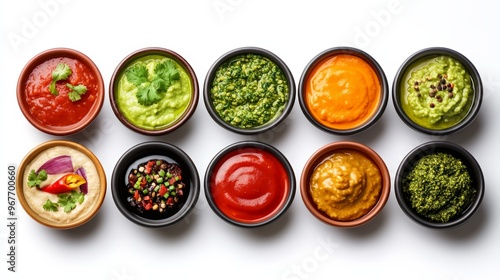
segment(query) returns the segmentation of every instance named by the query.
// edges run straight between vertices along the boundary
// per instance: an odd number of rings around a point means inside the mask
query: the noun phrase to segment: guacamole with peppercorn
[[[406,83],[402,85],[402,101],[403,109],[412,120],[423,127],[431,129],[440,130],[449,128],[460,122],[467,114],[471,107],[474,96],[474,90],[470,75],[461,63],[452,57],[446,56],[439,56],[419,61],[413,66],[407,74]]]
[[[289,89],[285,75],[278,65],[269,59],[263,56],[255,54],[246,54],[237,56],[222,64],[216,71],[210,90],[212,103],[215,110],[220,117],[227,123],[233,126],[241,128],[253,128],[261,126],[273,120],[282,113],[288,101]]]
[[[431,221],[440,222],[447,222],[461,213],[469,206],[475,196],[476,191],[472,185],[472,178],[465,164],[459,159],[450,154],[438,152],[433,154],[427,155],[418,160],[403,180],[403,191],[406,195],[412,208],[421,216]]]

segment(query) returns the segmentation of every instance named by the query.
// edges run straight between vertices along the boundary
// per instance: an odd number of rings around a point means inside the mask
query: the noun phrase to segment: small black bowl
[[[469,59],[460,53],[454,50],[442,47],[426,48],[416,52],[405,60],[397,72],[392,87],[392,97],[394,106],[397,113],[403,122],[409,127],[417,131],[431,135],[448,135],[460,131],[472,123],[476,117],[480,109],[483,96],[483,88],[481,78],[479,73],[475,67]],[[424,59],[432,58],[440,56],[449,56],[459,61],[469,74],[472,82],[474,91],[472,99],[472,103],[465,117],[456,124],[450,127],[441,129],[436,129],[425,127],[419,124],[412,119],[403,108],[402,99],[404,94],[402,91],[402,83],[406,83],[409,71]]]
[[[229,51],[216,60],[209,70],[205,79],[203,91],[205,106],[209,114],[216,123],[227,130],[240,134],[247,135],[252,135],[262,133],[277,127],[290,113],[294,105],[296,88],[293,76],[286,64],[275,54],[265,49],[256,47],[242,47]],[[217,112],[214,106],[211,95],[211,89],[217,71],[221,65],[239,56],[246,55],[249,54],[259,55],[268,59],[279,67],[286,79],[288,88],[288,99],[282,112],[266,123],[262,124],[262,125],[249,128],[243,128],[235,126],[225,121]]]
[[[292,203],[295,195],[296,185],[295,175],[291,165],[283,154],[274,147],[268,144],[256,141],[242,141],[230,145],[223,149],[212,159],[207,168],[204,181],[204,189],[206,198],[212,210],[222,219],[230,224],[242,227],[250,228],[259,227],[270,223],[276,220],[283,215]],[[229,170],[230,181],[235,184],[228,189],[242,195],[242,197],[236,196],[232,197],[226,205],[232,206],[231,202],[233,202],[258,201],[258,205],[252,204],[246,208],[240,205],[240,209],[231,208],[232,210],[228,212],[223,209],[217,203],[217,196],[214,192],[219,190],[215,190],[215,180],[220,180],[221,176],[216,176],[216,171],[222,169]],[[275,197],[266,201],[259,200],[267,195],[272,196],[271,183],[275,179],[271,175],[276,174],[280,168],[283,172],[284,185],[277,186],[283,189],[274,192]],[[237,167],[232,164],[231,168],[224,169],[229,166],[228,162],[235,163],[243,157],[248,159],[252,158],[251,163],[246,162],[244,167]],[[255,213],[258,209],[262,209],[266,204],[267,214],[257,218]],[[248,179],[260,186],[260,190],[255,191],[247,185]],[[266,156],[253,156],[260,153],[267,154],[269,161],[261,160]],[[266,173],[268,177],[261,176],[257,178],[256,174]],[[262,187],[266,187],[268,192],[264,196]],[[280,167],[269,165],[269,162],[280,165]],[[248,217],[253,214],[252,218],[244,218],[243,215]],[[227,197],[226,192],[222,197]]]
[[[368,129],[377,123],[385,111],[389,97],[389,89],[386,76],[382,68],[374,58],[367,53],[359,49],[350,47],[334,47],[321,52],[310,61],[305,68],[300,79],[298,89],[298,98],[301,109],[305,116],[311,124],[324,131],[332,134],[341,135],[350,135],[359,133]],[[376,109],[365,121],[358,125],[346,128],[333,128],[321,123],[319,120],[314,117],[312,112],[308,108],[305,95],[306,93],[307,82],[311,73],[313,72],[315,68],[327,59],[337,55],[350,55],[358,57],[365,61],[375,72],[379,81],[380,87],[380,98]]]
[[[478,163],[470,153],[462,147],[454,143],[443,141],[430,141],[417,147],[407,154],[400,164],[395,177],[395,193],[397,201],[402,210],[408,217],[417,223],[430,228],[439,229],[451,228],[462,224],[471,218],[478,209],[481,203],[484,193],[485,185],[482,171]],[[447,153],[462,161],[466,166],[468,171],[471,176],[473,186],[476,190],[475,197],[467,208],[460,214],[446,222],[441,222],[431,221],[418,214],[412,207],[403,189],[403,181],[406,176],[412,169],[419,159],[427,155],[433,154],[438,152]]]
[[[142,143],[134,146],[124,153],[117,162],[112,174],[111,185],[112,197],[118,209],[126,218],[135,223],[142,226],[156,228],[169,226],[179,221],[187,215],[194,207],[198,199],[200,191],[200,184],[199,175],[196,166],[188,155],[181,149],[171,144],[157,141],[151,141]],[[162,159],[172,163],[178,164],[182,170],[182,181],[186,184],[187,192],[177,205],[171,210],[165,212],[164,215],[157,215],[160,213],[148,214],[141,214],[126,200],[129,195],[127,187],[128,175],[132,168],[136,168],[139,163],[145,162],[151,159]]]

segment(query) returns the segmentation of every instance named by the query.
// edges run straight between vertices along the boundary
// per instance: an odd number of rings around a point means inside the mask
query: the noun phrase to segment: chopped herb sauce
[[[277,117],[283,111],[288,100],[289,89],[285,75],[278,65],[267,58],[260,55],[252,54],[248,54],[235,57],[224,63],[217,69],[212,83],[211,92],[211,98],[216,112],[224,121],[233,126],[241,128],[251,128],[260,126],[265,124]]]
[[[421,216],[431,221],[440,222],[447,222],[461,213],[469,206],[476,192],[472,185],[472,179],[465,164],[460,160],[449,154],[437,152],[439,153],[427,155],[418,160],[413,168],[404,179],[403,185],[403,189],[409,200],[412,208]]]

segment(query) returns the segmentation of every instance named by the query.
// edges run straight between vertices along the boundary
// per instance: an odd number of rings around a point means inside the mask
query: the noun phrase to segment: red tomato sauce
[[[29,106],[31,114],[42,123],[49,126],[65,126],[72,125],[80,121],[89,111],[95,102],[99,88],[97,78],[93,72],[85,65],[79,61],[71,58],[63,57],[53,58],[35,67],[29,76],[25,86],[25,95],[26,101]],[[52,72],[59,63],[66,63],[73,72],[66,80],[57,81],[56,86],[59,93],[56,97],[49,90],[49,86],[52,80]],[[80,100],[73,102],[69,99],[68,94],[71,90],[65,85],[68,83],[75,85],[81,84],[87,86],[87,92],[81,96]]]
[[[252,148],[243,148],[231,152],[225,155],[219,162],[214,169],[211,185],[212,196],[217,207],[228,217],[239,222],[251,223],[255,223],[263,221],[269,218],[275,213],[281,209],[285,202],[289,192],[289,179],[286,171],[282,163],[272,154],[264,150]]]

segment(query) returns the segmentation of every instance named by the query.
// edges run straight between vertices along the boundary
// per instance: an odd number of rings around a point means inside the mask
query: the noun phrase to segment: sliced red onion
[[[75,173],[81,176],[86,180],[87,180],[86,173],[85,174],[85,170],[82,166],[75,171]],[[87,183],[85,183],[80,186],[80,189],[83,194],[87,194],[88,190],[88,186]]]
[[[49,174],[56,174],[72,172],[74,171],[72,161],[70,156],[65,155],[61,155],[53,158],[44,163],[37,171],[37,174],[40,170],[44,170]]]

